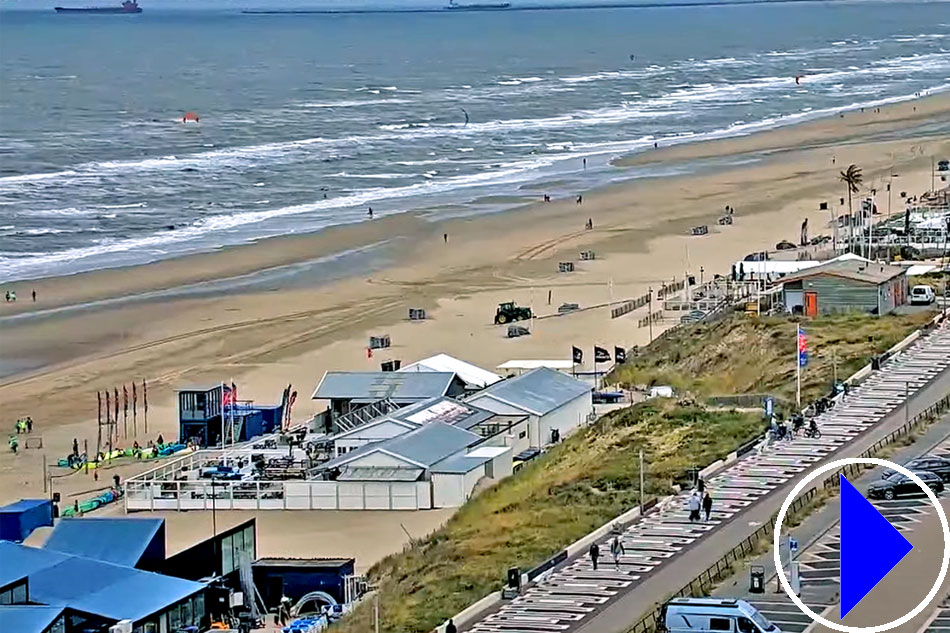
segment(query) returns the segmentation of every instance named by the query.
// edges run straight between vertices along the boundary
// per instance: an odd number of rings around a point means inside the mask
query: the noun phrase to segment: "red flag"
[[[127,387],[123,384],[123,410],[127,415],[128,407],[128,399],[129,401]]]

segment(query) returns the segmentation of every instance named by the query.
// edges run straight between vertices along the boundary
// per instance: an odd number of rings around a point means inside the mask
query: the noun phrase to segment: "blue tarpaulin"
[[[52,502],[47,499],[23,499],[0,508],[0,539],[20,542],[26,539],[37,527],[53,525],[52,514]]]

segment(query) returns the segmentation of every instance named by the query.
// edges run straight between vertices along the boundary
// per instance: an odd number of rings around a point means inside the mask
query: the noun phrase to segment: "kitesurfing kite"
[[[463,125],[467,126],[469,122],[469,116],[467,112],[464,108],[460,108],[460,109],[463,113],[465,117],[465,124]]]
[[[182,118],[182,123],[185,123],[189,121],[199,122],[199,117],[197,113],[193,112],[187,112]]]
[[[801,74],[795,76],[795,81],[796,85],[800,85],[800,80],[805,76]]]

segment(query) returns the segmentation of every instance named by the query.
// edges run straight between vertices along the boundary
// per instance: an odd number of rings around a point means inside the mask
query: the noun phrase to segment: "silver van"
[[[754,606],[741,599],[699,598],[676,598],[669,601],[663,608],[663,622],[668,633],[781,633],[780,629],[759,612]]]

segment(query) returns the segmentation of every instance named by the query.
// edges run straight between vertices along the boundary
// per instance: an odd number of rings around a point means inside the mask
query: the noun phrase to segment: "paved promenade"
[[[845,397],[831,411],[817,418],[823,437],[817,440],[801,438],[774,444],[729,466],[707,482],[715,503],[709,523],[689,523],[685,493],[626,529],[621,536],[626,552],[616,569],[609,552],[609,538],[600,543],[600,560],[596,571],[587,555],[579,555],[549,573],[544,580],[528,588],[523,595],[488,612],[465,629],[474,633],[535,633],[546,632],[621,633],[650,609],[714,562],[774,515],[797,474],[831,457],[854,456],[922,410],[950,391],[950,329],[941,328],[896,356]],[[905,393],[912,394],[905,413]]]

